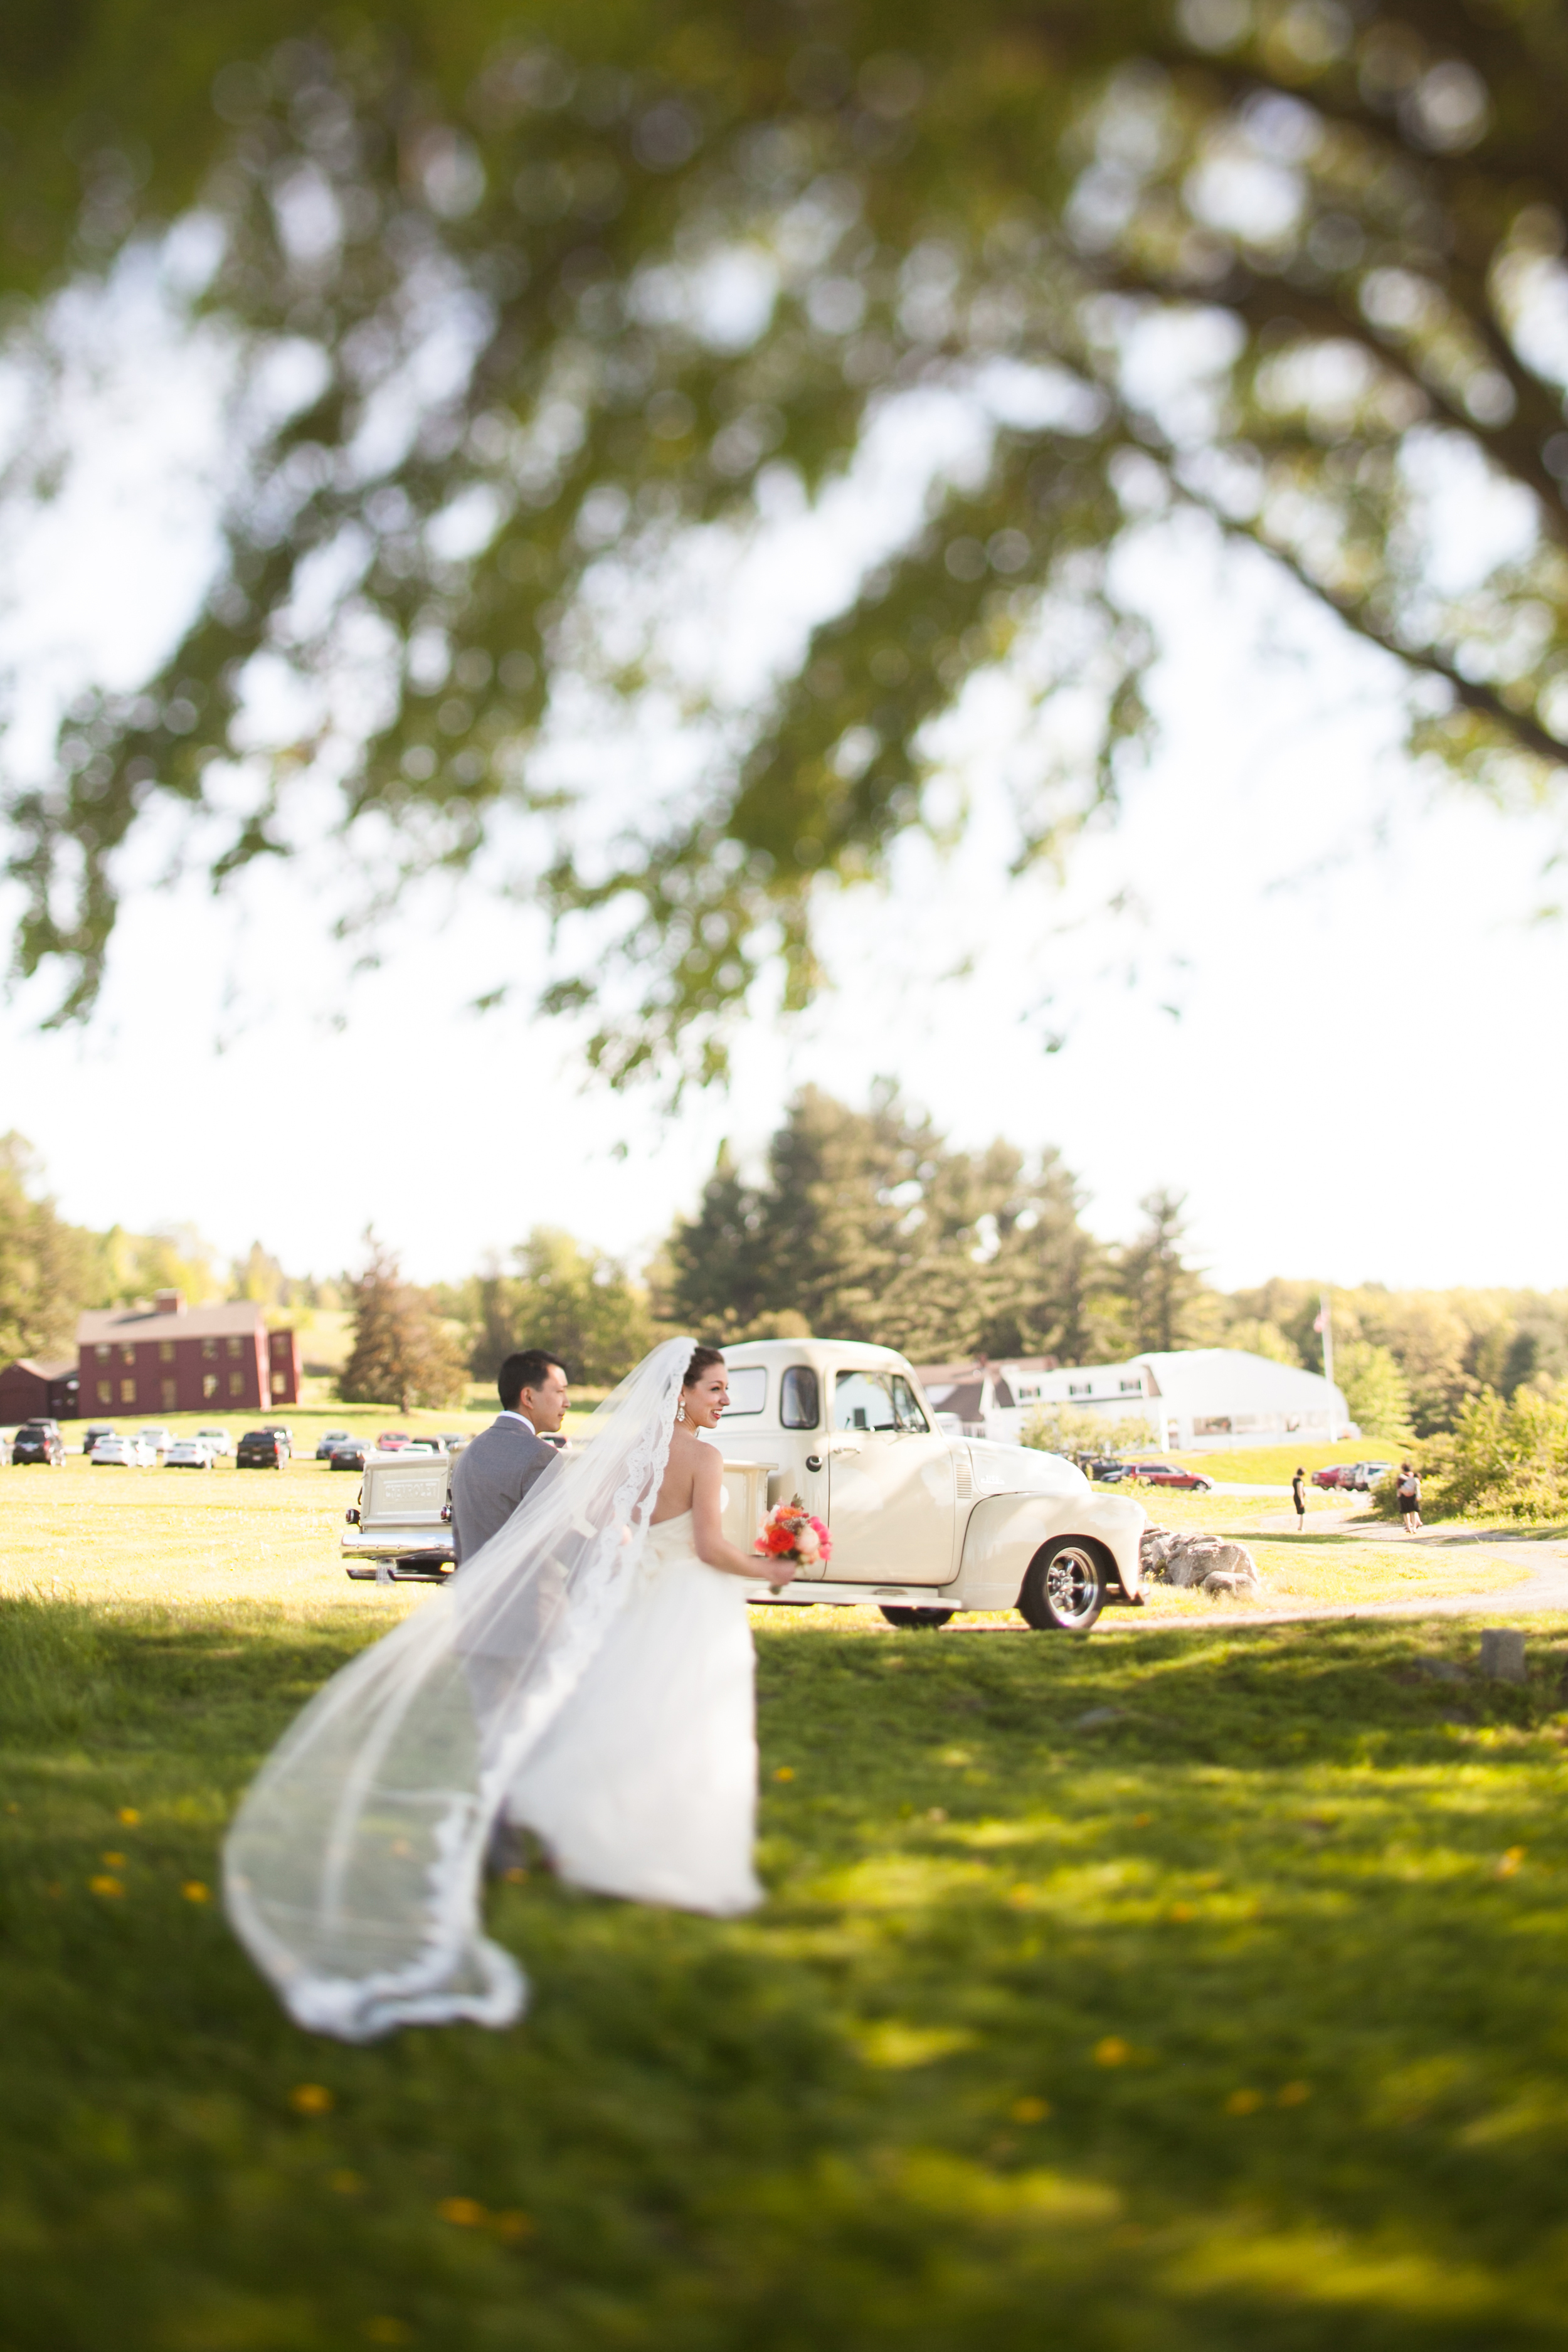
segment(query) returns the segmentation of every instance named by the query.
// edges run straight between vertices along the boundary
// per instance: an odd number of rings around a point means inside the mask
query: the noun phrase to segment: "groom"
[[[542,1434],[560,1430],[568,1403],[568,1379],[564,1365],[542,1349],[529,1349],[508,1357],[500,1369],[497,1385],[502,1412],[458,1455],[452,1470],[451,1499],[455,1564],[459,1570],[506,1523],[531,1486],[559,1460],[557,1450],[542,1442]]]

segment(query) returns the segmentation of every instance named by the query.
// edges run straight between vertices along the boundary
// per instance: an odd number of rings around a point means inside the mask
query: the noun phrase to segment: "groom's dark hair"
[[[561,1360],[544,1350],[534,1349],[512,1354],[504,1360],[499,1370],[497,1383],[499,1397],[503,1411],[515,1411],[523,1389],[537,1389],[542,1386],[552,1366],[566,1374],[567,1369]]]

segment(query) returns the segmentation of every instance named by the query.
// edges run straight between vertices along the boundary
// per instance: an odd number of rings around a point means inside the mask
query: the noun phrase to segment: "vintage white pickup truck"
[[[769,1507],[797,1496],[830,1529],[833,1558],[775,1593],[761,1580],[752,1597],[771,1605],[876,1605],[897,1626],[939,1627],[958,1612],[1016,1610],[1036,1628],[1087,1633],[1107,1602],[1141,1602],[1140,1541],[1146,1515],[1130,1497],[1097,1494],[1077,1467],[1058,1455],[951,1434],[939,1426],[910,1365],[896,1351],[869,1345],[813,1339],[734,1345],[726,1350],[731,1402],[715,1439],[727,1462],[725,1529],[734,1543],[749,1549]],[[394,1455],[367,1457],[362,1494],[342,1542],[352,1575],[430,1579],[451,1566],[447,1463]]]

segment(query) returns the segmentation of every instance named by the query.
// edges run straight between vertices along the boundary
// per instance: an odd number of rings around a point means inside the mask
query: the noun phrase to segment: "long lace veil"
[[[340,1673],[308,1705],[266,1762],[242,1803],[225,1849],[225,1900],[234,1929],[300,2025],[357,2042],[401,2025],[468,2019],[496,2027],[510,2022],[525,2005],[527,1983],[514,1959],[481,1933],[479,1896],[486,1838],[521,1764],[577,1685],[628,1592],[663,1475],[680,1387],[695,1343],[676,1338],[657,1348],[599,1407],[584,1444],[540,1477],[505,1527],[426,1605]]]

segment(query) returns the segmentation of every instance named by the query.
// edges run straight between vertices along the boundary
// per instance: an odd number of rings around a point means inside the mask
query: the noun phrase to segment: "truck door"
[[[931,1430],[909,1382],[902,1375],[878,1370],[839,1370],[835,1377],[830,1444],[828,1521],[834,1547],[828,1575],[836,1581],[942,1584],[952,1577],[956,1477],[950,1439]]]

